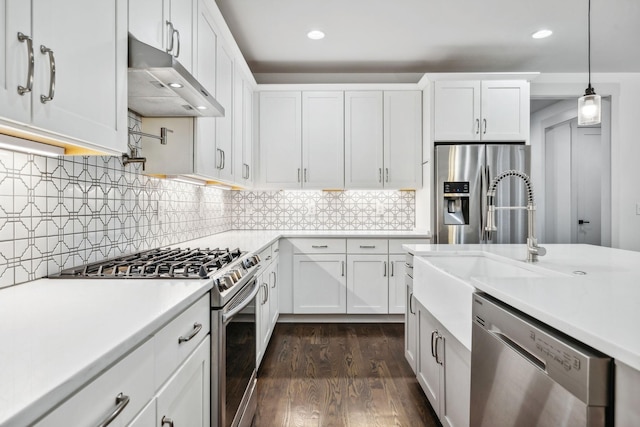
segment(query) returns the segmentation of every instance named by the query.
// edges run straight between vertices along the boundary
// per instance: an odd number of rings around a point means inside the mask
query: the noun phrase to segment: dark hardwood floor
[[[439,426],[438,422],[414,375],[404,357],[404,326],[400,324],[288,324],[277,324],[258,374],[258,407],[253,427],[331,427]]]

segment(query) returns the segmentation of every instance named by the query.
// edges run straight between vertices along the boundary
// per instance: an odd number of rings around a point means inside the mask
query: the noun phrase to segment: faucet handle
[[[545,248],[540,246],[536,246],[536,249],[538,256],[542,256],[546,255],[546,250]]]

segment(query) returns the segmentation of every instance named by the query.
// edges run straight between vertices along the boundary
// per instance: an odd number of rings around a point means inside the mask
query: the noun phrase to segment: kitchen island
[[[434,312],[434,316],[467,350],[471,350],[471,295],[475,290],[484,292],[512,307],[615,359],[616,425],[637,425],[640,420],[640,334],[636,331],[640,321],[640,253],[588,245],[545,245],[547,253],[537,264],[525,263],[526,247],[522,245],[405,245],[405,249],[414,255],[414,294],[417,301]],[[439,286],[443,286],[438,293],[433,291]]]

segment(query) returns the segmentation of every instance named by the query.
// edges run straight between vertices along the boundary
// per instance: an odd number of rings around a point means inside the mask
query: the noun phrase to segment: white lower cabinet
[[[389,254],[389,274],[388,297],[388,314],[403,314],[405,311],[405,301],[406,297],[404,272],[405,272],[405,254]]]
[[[211,378],[210,371],[211,367],[210,358],[210,335],[204,340],[158,393],[156,411],[156,426],[173,426],[210,427],[210,384]]]
[[[416,300],[415,306],[417,311],[418,343],[417,378],[428,399],[439,418],[443,426],[460,427],[469,425],[470,385],[470,352],[441,325],[435,317]]]
[[[346,290],[346,254],[295,254],[293,264],[293,278],[294,284],[293,309],[295,314],[345,314],[347,297]]]
[[[388,314],[388,291],[389,287],[388,276],[390,270],[387,254],[347,254],[347,314]]]
[[[406,301],[405,322],[405,357],[414,373],[417,373],[417,359],[418,351],[417,344],[418,340],[417,329],[418,328],[417,321],[416,303],[413,294],[413,278],[405,274]]]
[[[260,289],[256,297],[256,319],[257,323],[256,328],[257,339],[256,358],[257,366],[259,367],[264,356],[279,316],[279,289],[277,280],[278,272],[278,250],[278,241],[270,247],[261,252],[260,256],[263,262],[261,271],[257,278],[258,285]]]

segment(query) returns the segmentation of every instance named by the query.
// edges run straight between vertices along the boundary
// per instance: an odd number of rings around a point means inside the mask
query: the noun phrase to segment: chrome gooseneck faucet
[[[523,180],[527,191],[527,203],[526,207],[518,207],[516,208],[526,209],[527,213],[528,226],[527,245],[527,262],[538,262],[538,256],[544,256],[547,250],[539,246],[535,237],[535,210],[533,190],[529,176],[522,172],[515,170],[510,170],[502,173],[495,177],[492,181],[487,192],[487,204],[488,208],[487,217],[487,221],[485,229],[488,233],[489,240],[491,237],[491,233],[497,230],[495,222],[495,213],[496,209],[512,209],[512,207],[495,207],[496,189],[498,185],[504,178],[513,176]]]

